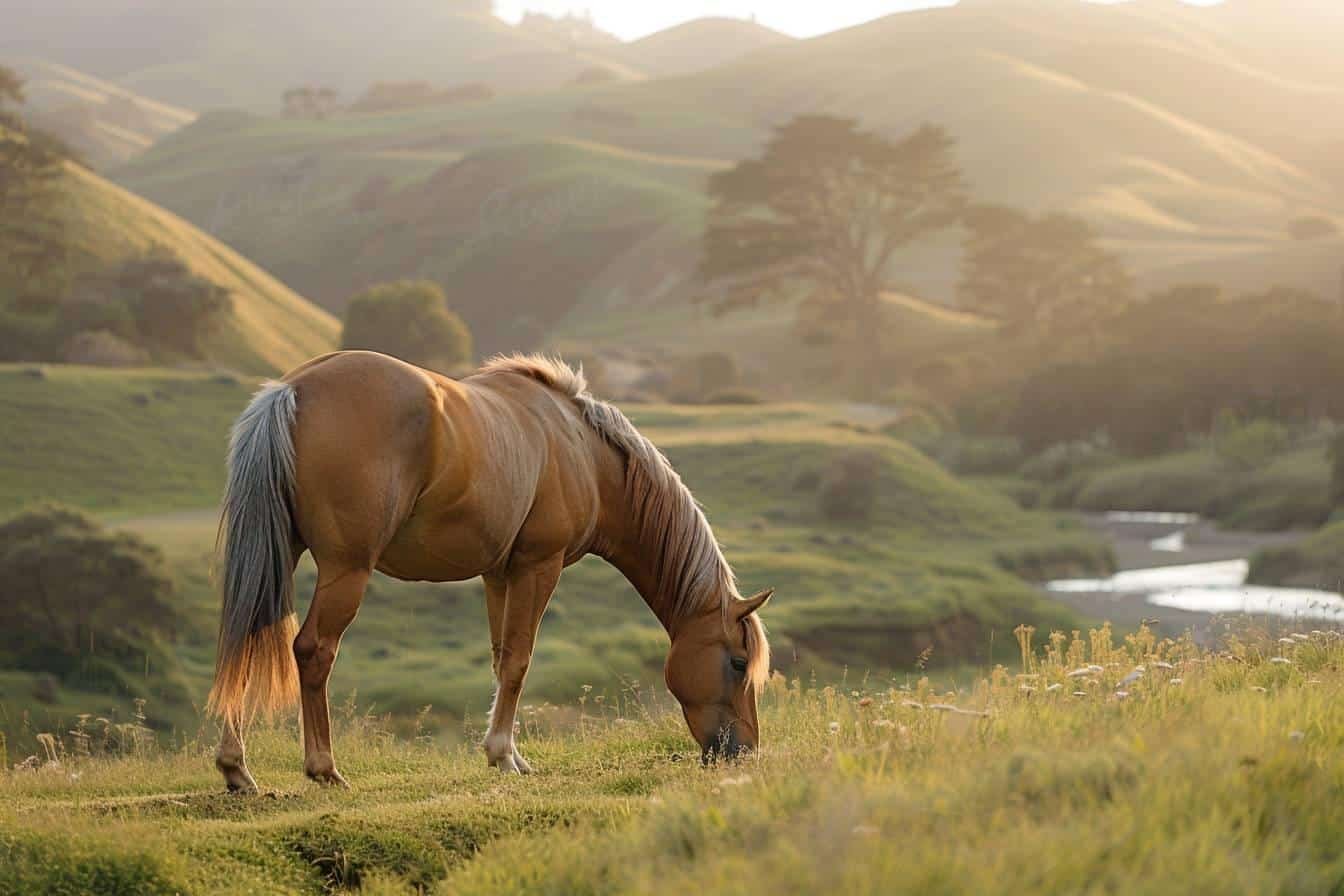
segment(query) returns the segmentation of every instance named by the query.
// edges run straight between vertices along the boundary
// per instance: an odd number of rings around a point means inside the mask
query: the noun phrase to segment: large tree
[[[829,319],[842,322],[849,336],[845,357],[860,390],[872,389],[881,359],[881,295],[889,286],[894,254],[915,240],[955,224],[964,204],[962,176],[953,155],[953,140],[940,128],[926,126],[898,142],[861,129],[855,120],[825,116],[802,116],[778,128],[760,156],[712,176],[708,190],[715,201],[706,231],[701,273],[719,287],[710,296],[721,310],[781,299],[830,306]]]
[[[460,317],[448,308],[447,300],[442,288],[429,280],[407,280],[376,285],[354,297],[347,308],[342,337],[342,348],[379,351],[421,366],[451,372],[471,364],[473,351],[470,331]]]
[[[1094,332],[1103,320],[1121,311],[1133,301],[1133,282],[1120,258],[1100,245],[1095,232],[1087,222],[1070,214],[1050,213],[1037,216],[1015,209],[998,206],[979,206],[968,211],[965,221],[969,234],[959,295],[963,306],[1000,319],[1010,330],[1042,336],[1055,336],[1062,326],[1074,332]]]

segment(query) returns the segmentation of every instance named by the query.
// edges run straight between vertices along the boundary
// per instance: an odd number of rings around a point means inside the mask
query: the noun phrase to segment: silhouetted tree
[[[1106,317],[1119,312],[1133,300],[1133,282],[1119,257],[1100,246],[1095,232],[1087,222],[1072,215],[1053,213],[1037,216],[1001,206],[979,206],[967,213],[966,222],[969,232],[959,297],[965,307],[999,318],[1011,327],[1049,335],[1061,325],[1079,326],[1091,332]]]
[[[24,102],[22,79],[10,69],[0,67],[0,267],[30,292],[36,281],[63,264],[67,247],[61,237],[62,223],[54,208],[56,199],[54,185],[70,152],[58,139],[27,126],[16,108]]]
[[[449,309],[443,290],[434,282],[409,280],[377,285],[356,296],[347,308],[342,338],[342,348],[379,351],[418,365],[450,372],[471,362],[473,351],[470,331],[460,317]]]
[[[103,289],[109,291],[108,300],[112,305],[121,304],[130,311],[140,343],[197,357],[201,354],[200,340],[219,316],[232,310],[232,297],[227,289],[194,273],[168,249],[156,248],[146,253],[128,258],[101,280]]]
[[[832,306],[831,319],[844,322],[852,339],[845,357],[859,389],[872,390],[881,349],[881,295],[888,286],[894,253],[918,238],[955,224],[964,206],[962,177],[953,155],[953,140],[940,128],[927,126],[898,142],[861,130],[853,119],[804,115],[778,128],[760,158],[748,160],[711,177],[709,192],[715,201],[706,230],[701,274],[722,287],[710,297],[721,311],[775,298],[798,298]]]

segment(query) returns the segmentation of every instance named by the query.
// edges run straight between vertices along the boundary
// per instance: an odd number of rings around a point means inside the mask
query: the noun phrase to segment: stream
[[[1344,597],[1337,593],[1311,589],[1269,587],[1246,584],[1250,556],[1262,547],[1291,543],[1304,533],[1266,533],[1225,532],[1194,514],[1126,512],[1087,515],[1087,523],[1112,542],[1121,570],[1106,579],[1065,579],[1046,583],[1047,592],[1093,617],[1106,618],[1123,625],[1132,625],[1143,619],[1155,619],[1166,627],[1207,626],[1210,615],[1248,615],[1336,623],[1344,622]]]

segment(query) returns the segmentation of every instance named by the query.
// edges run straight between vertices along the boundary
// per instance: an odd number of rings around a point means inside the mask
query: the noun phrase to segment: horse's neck
[[[677,621],[672,614],[676,599],[659,579],[658,561],[664,546],[656,543],[646,543],[640,525],[640,512],[628,491],[628,483],[622,480],[620,488],[612,490],[603,508],[599,537],[602,548],[598,553],[619,571],[635,589],[669,634],[673,634]]]

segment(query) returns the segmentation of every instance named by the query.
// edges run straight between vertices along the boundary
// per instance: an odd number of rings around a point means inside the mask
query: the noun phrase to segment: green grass
[[[942,667],[1002,657],[1018,621],[1066,627],[1070,615],[1023,580],[1063,567],[1079,575],[1109,570],[1109,552],[1066,517],[1027,513],[999,494],[959,480],[903,442],[855,427],[843,407],[799,403],[702,407],[637,405],[627,408],[638,426],[668,454],[704,506],[746,590],[779,589],[767,618],[780,667],[793,674],[838,674],[843,668],[900,669],[924,659]],[[212,672],[217,605],[210,572],[227,428],[244,405],[252,384],[201,374],[156,371],[118,372],[49,366],[0,368],[0,412],[14,423],[0,440],[0,507],[8,512],[41,499],[87,508],[163,548],[186,618],[176,650],[195,703],[203,699]],[[480,584],[402,584],[378,576],[343,647],[331,689],[340,698],[357,691],[361,702],[403,721],[432,705],[431,725],[442,731],[487,708],[492,690],[486,622]],[[567,701],[585,684],[613,688],[634,679],[648,685],[660,680],[667,638],[637,595],[614,570],[591,557],[566,572],[546,615],[529,685],[529,698]],[[834,523],[819,515],[816,480],[838,453],[859,449],[876,452],[881,466],[872,518],[865,523]],[[127,701],[59,690],[52,705],[36,700],[37,678],[15,674],[0,679],[0,727],[12,731],[69,718],[75,710],[128,713]],[[190,729],[194,720],[191,704],[150,706],[151,723],[161,729]],[[301,611],[313,589],[313,569],[305,560],[297,585]]]
[[[1254,584],[1314,588],[1337,591],[1344,587],[1344,523],[1333,522],[1292,545],[1262,549],[1252,559],[1248,580]]]
[[[1236,469],[1208,450],[1195,450],[1146,460],[1124,461],[1094,472],[1081,474],[1047,490],[1045,500],[1053,506],[1069,506],[1091,511],[1128,510],[1195,512],[1233,528],[1268,531],[1319,526],[1329,515],[1328,488],[1330,475],[1323,445],[1310,441],[1253,469]]]
[[[1337,635],[1313,634],[1290,646],[1248,633],[1213,653],[1139,633],[1117,647],[1104,630],[1055,641],[1053,653],[992,670],[950,692],[913,677],[856,679],[833,688],[775,679],[762,699],[763,749],[742,763],[706,769],[693,760],[694,748],[667,699],[647,689],[635,700],[531,707],[522,714],[521,746],[538,773],[507,778],[487,769],[477,749],[389,735],[376,721],[352,712],[338,713],[336,752],[355,789],[332,792],[301,781],[296,731],[255,731],[249,760],[266,793],[248,799],[224,795],[208,757],[208,740],[160,751],[145,747],[123,755],[80,757],[67,737],[54,765],[0,772],[0,890],[7,892],[194,893],[317,893],[357,888],[370,893],[812,893],[1009,893],[1333,892],[1344,880],[1338,844],[1344,833],[1344,647]],[[1138,664],[1148,673],[1117,697],[1120,681]],[[1065,674],[1090,662],[1099,670],[1074,678]],[[479,733],[479,715],[467,723],[473,740]],[[24,758],[11,749],[7,767]]]

